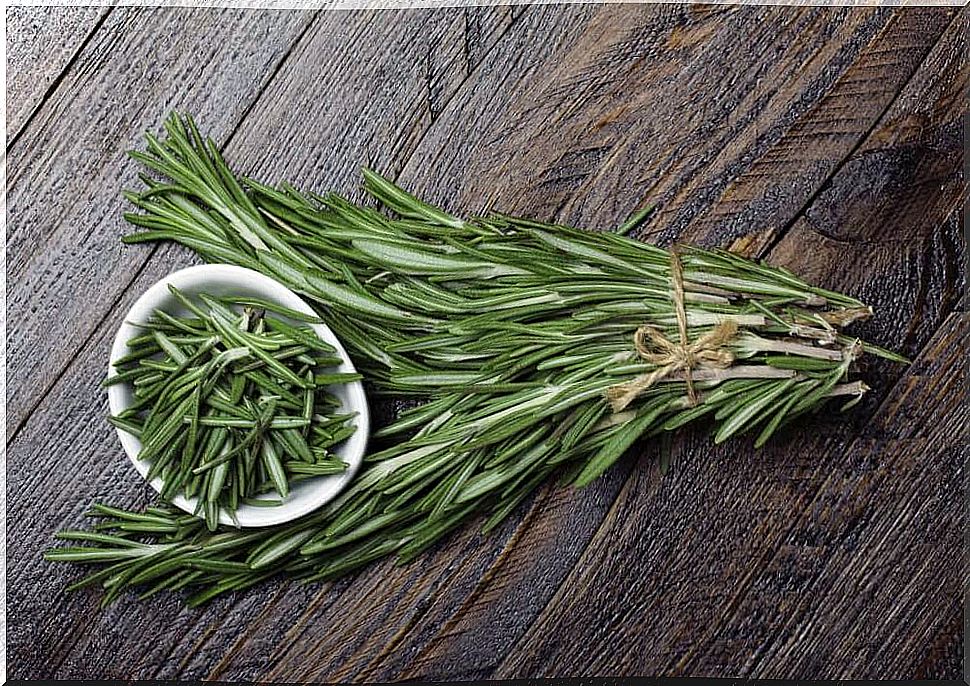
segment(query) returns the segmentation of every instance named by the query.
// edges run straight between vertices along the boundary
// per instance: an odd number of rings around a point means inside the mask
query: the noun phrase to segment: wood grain
[[[10,339],[8,489],[11,595],[9,628],[11,677],[336,681],[654,674],[725,676],[956,676],[961,642],[956,510],[962,463],[950,448],[966,418],[956,342],[966,335],[966,315],[953,315],[964,285],[966,256],[957,209],[967,193],[958,165],[967,13],[941,9],[846,9],[652,5],[499,7],[387,12],[274,13],[115,9],[79,52],[10,151],[12,317],[28,324]],[[335,584],[303,586],[276,581],[190,612],[173,596],[97,609],[98,593],[62,591],[81,571],[38,558],[55,529],[77,525],[90,500],[144,503],[152,496],[127,465],[96,403],[106,350],[124,310],[152,281],[196,258],[174,247],[120,249],[120,188],[134,178],[121,153],[174,106],[194,111],[237,169],[260,178],[356,193],[358,166],[365,162],[461,213],[493,207],[598,228],[614,226],[645,201],[661,202],[640,237],[665,243],[687,239],[767,256],[821,283],[861,295],[895,316],[867,323],[859,332],[918,358],[915,366],[872,365],[872,398],[846,418],[825,414],[755,452],[743,441],[716,450],[696,431],[674,441],[674,472],[660,480],[654,445],[582,491],[543,488],[489,538],[466,526],[408,567],[383,562]],[[121,74],[147,50],[159,60],[118,93]]]
[[[785,664],[779,654],[775,665],[759,652],[778,618],[792,616],[792,607],[778,607],[778,594],[767,594],[771,608],[766,608],[756,584],[760,570],[784,550],[793,531],[787,523],[824,492],[826,473],[853,464],[847,426],[804,427],[800,435],[835,434],[812,440],[804,452],[789,434],[784,451],[757,455],[746,448],[713,449],[702,439],[686,435],[674,443],[685,472],[676,475],[665,494],[654,497],[649,479],[638,468],[631,477],[621,511],[613,521],[607,521],[550,604],[496,673],[502,676],[560,673],[600,673],[612,667],[626,673],[725,675],[724,651],[707,663],[692,662],[697,649],[735,634],[748,652],[733,655],[731,676],[766,675],[811,676],[821,663]],[[792,231],[770,257],[832,287],[870,298],[877,312],[892,313],[868,324],[864,336],[911,352],[920,350],[955,303],[963,285],[964,246],[960,244],[957,221],[946,221],[949,204],[928,193],[921,208],[912,211],[925,217],[923,239],[877,247],[870,239],[830,241],[830,250],[820,250],[820,240],[807,240],[803,231]],[[961,89],[961,78],[940,77],[940,70],[958,50],[961,33],[949,32],[899,99],[907,103],[909,93],[921,93],[929,103],[950,102],[949,89]],[[867,677],[905,676],[914,667],[912,651],[919,639],[907,644],[908,654],[891,635],[869,635],[869,640],[891,652],[864,662]],[[840,217],[829,226],[852,226],[851,218],[866,215],[868,197],[822,193],[806,215],[830,218],[837,207]],[[861,184],[863,165],[855,163],[878,141],[891,140],[896,118],[891,112],[831,181],[831,189]],[[866,408],[856,412],[857,432],[881,418],[878,409],[901,371],[877,364],[876,388]],[[920,536],[919,526],[908,522],[893,529],[895,500],[872,499],[872,520],[889,529],[900,548]],[[554,629],[566,619],[583,629],[569,648],[554,641]],[[625,556],[609,554],[616,549],[633,551],[633,559],[654,561],[652,579],[624,564]],[[960,571],[941,549],[934,569],[945,579]],[[832,588],[804,584],[802,597],[817,604]],[[692,494],[690,512],[679,511],[690,484],[703,490],[704,505]],[[863,676],[841,659],[839,676]],[[940,435],[951,442],[960,417],[950,417],[949,432]],[[894,625],[867,623],[871,631],[891,631]],[[957,407],[962,399],[953,386],[947,402]],[[829,646],[835,649],[839,632],[828,627]],[[836,564],[818,550],[817,566]],[[916,482],[900,478],[898,489],[916,488]],[[657,569],[660,560],[674,558],[677,566]],[[724,627],[723,616],[736,617],[737,627]],[[946,501],[935,512],[946,521]],[[677,535],[687,550],[673,551]],[[967,197],[963,181],[955,199]],[[878,607],[889,612],[891,595]],[[922,564],[928,551],[908,562]],[[925,621],[939,623],[939,615],[929,614]],[[675,523],[673,535],[660,522]],[[922,402],[919,398],[906,398],[906,405]],[[720,513],[714,523],[709,516],[711,509]],[[820,460],[807,472],[808,459]],[[922,130],[933,141],[934,131]]]
[[[110,10],[109,6],[46,7],[28,6],[11,6],[5,8],[7,77],[6,82],[6,119],[7,147],[16,138],[41,102],[101,23]]]
[[[899,111],[916,103],[900,99],[900,92],[924,63],[946,29],[951,37],[957,35],[967,15],[955,20],[954,12],[924,11],[900,11],[893,15],[838,78],[826,95],[782,132],[763,155],[733,178],[719,180],[720,195],[708,207],[688,209],[681,202],[655,217],[644,231],[661,236],[674,223],[686,219],[691,223],[678,239],[702,244],[731,239],[749,247],[735,246],[748,254],[761,254],[790,227],[795,217],[814,203],[831,178],[862,144],[873,144],[871,133],[882,121],[888,110]],[[688,198],[695,194],[687,188],[679,197]]]
[[[124,203],[119,191],[136,183],[134,164],[126,164],[126,151],[140,144],[142,131],[155,128],[173,107],[194,110],[204,120],[219,120],[209,128],[217,140],[228,135],[241,114],[253,103],[289,46],[310,19],[309,13],[125,8],[112,12],[8,154],[8,234],[7,238],[8,316],[19,325],[8,333],[8,432],[13,433],[128,285],[142,255],[119,244]]]
[[[484,678],[523,632],[558,587],[599,524],[624,479],[616,478],[577,492],[543,492],[536,501],[536,515],[529,514],[506,551],[489,570],[459,609],[437,608],[440,613],[453,612],[438,633],[415,657],[407,656],[408,670],[400,674],[409,678],[429,678],[443,675],[453,678]],[[833,109],[849,83],[859,79],[856,63],[871,64],[886,48],[887,41],[897,40],[917,23],[936,26],[936,39],[951,20],[949,15],[905,14],[890,18],[869,44],[855,45],[859,52],[828,92],[814,92],[818,103],[814,108],[801,102],[806,122],[820,116],[818,112]],[[860,142],[896,94],[882,90],[875,104],[867,104],[870,119],[859,116],[855,123],[854,136],[847,130],[835,131],[827,138],[819,134],[812,149],[842,150],[844,154]],[[936,40],[927,36],[920,50],[910,47],[903,70],[882,69],[881,75],[891,75],[901,87]],[[787,186],[796,200],[810,197],[824,180],[824,176],[807,174]],[[685,181],[695,188],[718,185],[723,169],[712,164]],[[787,136],[800,136],[799,122],[750,165],[757,166],[780,149],[793,146]],[[773,213],[782,213],[786,206],[792,215],[781,215],[786,223],[800,208],[798,201],[771,205]],[[730,226],[717,228],[720,244],[730,246],[733,234]],[[389,670],[395,661],[389,659],[384,671],[369,672],[376,681],[397,674]],[[824,171],[831,172],[840,160],[833,154]],[[647,85],[630,89],[632,97],[651,88]],[[651,144],[633,136],[629,147]],[[628,30],[637,23],[626,18],[620,25]],[[633,463],[626,464],[615,477],[623,477]],[[618,224],[624,217],[620,214],[607,220]],[[808,98],[789,89],[791,98]],[[738,126],[740,141],[744,142],[745,129]],[[670,35],[683,36],[685,29],[675,30]],[[599,59],[595,53],[588,58],[596,65]],[[633,151],[624,153],[628,158],[640,153]],[[804,263],[795,263],[792,268],[805,268]],[[815,274],[823,283],[827,274]],[[551,631],[546,638],[556,640]]]
[[[61,80],[9,154],[8,317],[19,324],[8,331],[8,488],[18,495],[8,503],[9,529],[8,562],[11,575],[23,580],[8,601],[11,614],[32,619],[9,627],[8,635],[12,677],[25,667],[36,678],[48,678],[73,644],[95,642],[73,668],[90,673],[123,675],[132,662],[132,652],[113,650],[133,631],[123,620],[125,603],[107,613],[98,613],[94,596],[64,594],[64,581],[79,570],[64,570],[55,587],[64,604],[50,603],[52,588],[30,581],[48,576],[51,568],[38,556],[60,525],[80,522],[81,512],[96,498],[145,501],[148,491],[133,479],[114,438],[103,422],[103,393],[98,387],[112,333],[135,297],[172,267],[139,271],[145,255],[121,247],[120,189],[135,182],[135,168],[126,162],[125,151],[137,143],[143,129],[155,126],[172,107],[189,107],[204,116],[220,111],[219,125],[209,127],[215,138],[229,135],[237,117],[248,108],[312,15],[265,12],[116,9]],[[158,621],[171,621],[183,611],[168,598],[152,611]],[[55,380],[61,383],[59,393],[48,393]],[[86,349],[80,366],[77,354]],[[24,426],[22,434],[9,429]]]
[[[427,99],[431,92],[437,107],[445,107],[453,92],[474,67],[465,54],[486,54],[503,36],[511,22],[507,8],[404,12],[393,15],[383,12],[323,15],[284,68],[227,151],[230,160],[260,178],[285,178],[317,187],[323,177],[327,186],[356,195],[362,159],[377,165],[399,166],[409,153],[411,144],[435,120]],[[346,621],[360,623],[351,636],[344,635],[340,650],[349,662],[358,650],[364,655],[382,644],[374,637],[398,630],[397,622],[406,623],[415,603],[411,600],[427,590],[422,578],[437,579],[438,575],[419,567],[397,581],[386,580],[387,570],[374,570],[373,577],[334,587],[314,588],[313,596],[283,594],[259,624],[233,623],[232,646],[225,649],[226,632],[206,642],[184,664],[157,672],[158,677],[252,678],[252,644],[277,646],[256,663],[263,675],[280,663],[287,665],[284,680],[301,678],[302,671],[326,663],[331,670],[339,664],[330,660],[337,650],[319,635],[322,629]],[[301,646],[305,631],[314,641],[294,666],[287,659],[292,646]],[[329,80],[307,89],[306,72],[317,68],[329,74]],[[282,159],[264,140],[282,138],[281,144],[293,152]],[[375,598],[383,598],[382,613],[363,610]],[[480,29],[476,36],[465,35],[469,21]],[[374,582],[380,584],[381,594],[368,592]],[[307,654],[328,657],[307,661]],[[328,103],[323,113],[315,104]]]
[[[967,453],[955,429],[968,426],[967,381],[958,343],[970,333],[970,316],[953,314],[938,331],[907,377],[875,415],[873,425],[847,447],[847,467],[826,483],[751,588],[760,592],[741,605],[721,634],[729,636],[742,615],[746,625],[770,626],[769,622],[752,622],[754,605],[764,607],[765,591],[783,584],[786,596],[798,604],[780,627],[774,607],[769,611],[776,626],[750,674],[757,677],[797,674],[870,679],[891,678],[914,673],[936,635],[951,629],[954,617],[960,615],[966,586],[960,551],[964,499],[961,472]],[[702,660],[690,670],[704,669]],[[802,590],[826,589],[824,594]]]
[[[808,426],[756,456],[747,451],[711,448],[706,439],[693,438],[678,446],[677,475],[658,484],[655,472],[639,464],[617,504],[616,519],[606,523],[555,599],[494,675],[503,678],[531,675],[661,674],[665,675],[857,678],[896,678],[914,672],[935,632],[948,629],[960,605],[960,453],[953,437],[955,427],[965,426],[966,384],[961,385],[957,341],[968,332],[965,314],[950,320],[903,383],[899,384],[873,419],[869,434],[853,438],[846,425]],[[883,437],[878,428],[891,424],[934,427],[918,441]],[[562,627],[568,616],[570,630],[568,646],[550,626]],[[930,415],[912,411],[901,421],[900,409],[930,406]],[[908,424],[913,415],[923,416],[923,423]]]
[[[337,14],[322,15],[323,21],[313,24],[280,71],[277,89],[293,88],[293,94],[268,91],[265,110],[252,108],[253,129],[235,139],[227,154],[232,162],[265,178],[289,174],[300,158],[295,154],[284,157],[267,148],[258,122],[278,123],[288,111],[297,118],[287,130],[302,137],[303,159],[312,166],[331,154],[333,164],[341,163],[346,178],[356,173],[356,166],[394,120],[399,121],[405,114],[392,108],[395,102],[409,103],[398,93],[385,90],[379,77],[389,45],[396,41],[398,54],[414,54],[413,87],[416,93],[427,83],[426,55],[409,52],[433,17],[429,12],[412,13],[404,23],[399,16],[375,12],[355,15],[356,29],[345,36],[343,43],[332,40],[346,29],[348,17]],[[103,373],[104,355],[118,323],[134,297],[175,265],[182,266],[192,260],[185,251],[167,246],[157,251],[146,248],[127,251],[136,278],[100,323],[11,444],[11,464],[25,480],[12,485],[31,494],[17,503],[27,512],[55,494],[53,503],[48,500],[43,522],[27,516],[16,533],[18,540],[32,540],[27,550],[17,550],[17,560],[31,568],[48,566],[38,557],[55,529],[80,524],[80,514],[90,501],[105,497],[133,504],[145,501],[146,492],[132,501],[131,487],[138,493],[136,477],[128,474],[111,432],[103,428],[102,406],[91,404],[90,398],[103,396],[97,385]],[[207,669],[225,653],[225,641],[233,628],[244,634],[255,614],[263,611],[262,592],[239,604],[225,602],[202,615],[181,611],[175,602],[151,625],[125,626],[114,609],[99,614],[89,607],[82,621],[93,622],[88,631],[74,633],[44,667],[63,677],[105,674],[123,676],[130,667],[131,650],[105,651],[102,646],[121,643],[135,647],[149,641],[153,649],[136,663],[135,673],[151,676]],[[506,9],[471,10],[478,36],[447,42],[454,59],[439,58],[461,73],[475,66],[464,60],[464,48],[481,53],[499,36],[508,22]],[[288,106],[297,90],[306,92],[306,74],[321,67],[344,65],[347,83],[335,78],[319,82],[306,107],[296,110]],[[370,61],[375,73],[366,74],[350,58],[351,51],[359,57],[358,41],[366,34],[377,35]],[[64,445],[56,451],[45,437],[67,435],[82,464],[63,465]],[[357,121],[357,147],[344,135],[342,150],[333,150],[332,128]],[[363,83],[371,83],[372,97],[354,101],[336,98],[335,93],[358,93]],[[49,646],[33,646],[35,636],[26,635],[13,638],[13,647],[45,651]],[[286,594],[293,606],[276,608],[277,616],[288,618],[301,605],[296,592]],[[439,24],[455,31],[464,30],[461,10]],[[329,122],[314,105],[329,98],[345,105],[328,109]],[[117,241],[123,229],[118,222],[105,232],[105,240]],[[117,467],[99,479],[100,465],[110,458]],[[52,484],[76,481],[89,488],[57,488]],[[27,469],[20,466],[41,463],[55,466],[51,469]],[[442,104],[447,103],[448,89],[438,88],[437,97]],[[461,82],[440,69],[438,78]],[[210,129],[209,115],[202,114],[199,123]],[[26,607],[41,600],[39,595],[24,600]],[[305,132],[313,131],[318,137],[312,145]],[[87,656],[92,653],[100,656],[96,663]],[[91,435],[84,434],[89,427],[98,427]],[[441,29],[439,39],[449,35]]]
[[[610,227],[647,201],[659,208],[640,235],[666,243],[685,233],[695,216],[718,200],[722,188],[764,156],[799,120],[807,128],[814,117],[828,118],[852,96],[862,107],[843,126],[816,137],[810,146],[798,141],[798,130],[773,153],[795,146],[807,147],[824,160],[805,160],[793,182],[795,199],[775,207],[771,202],[777,194],[766,187],[764,203],[790,219],[831,170],[866,134],[953,18],[952,12],[931,11],[894,13],[884,10],[852,10],[725,7],[714,13],[696,13],[687,7],[627,6],[604,8],[577,39],[562,44],[554,59],[525,71],[501,65],[515,80],[471,90],[456,109],[453,126],[437,128],[438,137],[415,155],[402,177],[432,201],[465,209],[490,204],[502,211],[559,220],[594,229]],[[861,99],[848,88],[863,72],[873,85]],[[807,175],[805,169],[825,160],[826,147],[832,151],[828,166]],[[888,44],[901,45],[904,34],[906,49],[893,48],[891,60],[884,56]],[[726,227],[708,243],[730,235]],[[486,181],[492,178],[508,178],[501,186]],[[473,122],[463,114],[470,111],[479,113]]]

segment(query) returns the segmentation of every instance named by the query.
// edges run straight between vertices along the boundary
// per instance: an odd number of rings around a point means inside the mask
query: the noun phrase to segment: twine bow
[[[688,341],[682,265],[675,251],[671,251],[671,274],[674,308],[678,326],[679,343],[673,342],[652,326],[646,324],[639,326],[634,335],[634,344],[639,358],[658,367],[654,371],[608,388],[606,394],[614,412],[620,412],[645,391],[659,381],[683,370],[687,388],[689,406],[694,406],[698,403],[690,370],[696,368],[727,368],[734,362],[734,355],[724,345],[734,338],[739,330],[734,320],[725,320],[693,342]]]

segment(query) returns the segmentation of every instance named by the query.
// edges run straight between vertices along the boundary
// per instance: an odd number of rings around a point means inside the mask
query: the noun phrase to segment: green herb
[[[163,178],[144,177],[146,191],[126,194],[139,211],[125,216],[143,230],[124,238],[129,243],[172,239],[208,259],[258,269],[306,296],[347,347],[376,394],[421,402],[378,431],[365,468],[338,498],[304,519],[264,530],[208,532],[197,520],[155,510],[146,523],[138,513],[102,508],[92,511],[100,537],[82,552],[54,548],[48,558],[109,564],[88,579],[107,588],[106,602],[137,582],[146,584],[148,594],[172,588],[194,588],[193,605],[281,573],[312,580],[333,578],[391,554],[408,561],[459,525],[483,514],[485,530],[493,528],[547,478],[583,485],[598,477],[641,438],[699,419],[720,440],[754,431],[760,444],[792,419],[818,409],[832,396],[860,397],[867,387],[847,379],[863,351],[892,358],[892,354],[844,335],[840,329],[872,311],[854,298],[810,286],[789,272],[718,250],[682,249],[679,256],[610,231],[591,232],[496,214],[463,220],[421,201],[372,171],[364,170],[365,189],[380,208],[234,177],[211,141],[204,141],[190,118],[171,117],[164,142],[150,136],[147,152],[132,155]],[[304,445],[316,459],[311,440],[340,434],[336,427],[313,416],[310,427],[281,430],[278,440],[263,443],[259,463],[276,480],[288,465],[311,471]],[[306,418],[300,387],[285,395],[259,375],[265,391],[290,404],[287,416]],[[154,527],[131,546],[128,532],[133,525]],[[145,337],[128,357],[135,356],[162,342]],[[264,374],[275,351],[263,349]],[[167,402],[178,403],[184,395],[172,391]]]
[[[355,432],[351,416],[334,414],[340,403],[327,387],[360,379],[360,375],[327,371],[340,362],[336,349],[321,340],[311,331],[266,315],[266,309],[304,322],[316,319],[256,298],[216,298],[201,293],[197,303],[172,286],[168,286],[173,295],[192,315],[179,317],[158,309],[141,328],[146,332],[127,342],[132,354],[151,342],[153,357],[125,354],[104,384],[131,383],[137,398],[136,405],[108,421],[142,441],[139,459],[151,462],[148,478],[162,477],[161,496],[168,501],[177,495],[198,496],[196,514],[204,517],[208,531],[216,530],[220,508],[232,519],[240,502],[271,505],[282,501],[255,497],[273,489],[285,499],[292,479],[343,472],[347,465],[326,451]],[[300,434],[298,430],[308,431],[314,422],[332,427],[330,432]],[[305,460],[305,464],[293,462],[290,458]],[[232,306],[244,305],[239,313]],[[286,402],[291,397],[299,404]]]

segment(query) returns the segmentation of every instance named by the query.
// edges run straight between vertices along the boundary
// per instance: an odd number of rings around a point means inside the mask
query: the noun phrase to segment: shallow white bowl
[[[127,353],[127,341],[142,332],[134,325],[146,323],[156,308],[177,316],[187,314],[185,308],[173,297],[168,288],[169,283],[190,297],[202,292],[216,296],[241,295],[261,298],[316,317],[314,311],[297,295],[274,279],[252,270],[232,265],[213,264],[190,267],[170,274],[149,288],[133,305],[116,335],[110,355],[109,374],[115,374],[113,363]],[[331,390],[342,403],[341,412],[356,412],[356,432],[336,449],[335,454],[350,466],[341,474],[317,477],[293,484],[282,506],[260,507],[240,504],[235,514],[239,525],[245,527],[269,526],[296,519],[320,507],[335,497],[352,479],[362,462],[369,432],[369,414],[362,383],[358,381],[334,386]],[[312,328],[321,339],[335,347],[343,362],[335,371],[342,373],[356,372],[348,355],[337,338],[325,324],[303,324]],[[135,400],[131,384],[121,383],[107,387],[111,414],[118,415]],[[146,477],[151,463],[137,459],[142,445],[137,438],[118,428],[118,434],[125,451],[141,476]],[[171,503],[189,513],[194,513],[197,501],[178,494]],[[226,525],[234,524],[226,511],[220,510],[219,523]],[[158,491],[162,490],[162,479],[157,477],[149,483]],[[260,497],[278,500],[278,493],[272,491]]]

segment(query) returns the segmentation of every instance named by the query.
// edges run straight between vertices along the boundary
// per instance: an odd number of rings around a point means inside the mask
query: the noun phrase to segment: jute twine
[[[684,372],[690,406],[695,406],[697,402],[691,371],[696,368],[725,369],[735,361],[732,352],[724,346],[738,334],[738,324],[732,320],[725,320],[693,342],[688,341],[688,326],[685,302],[682,265],[676,251],[671,251],[671,269],[672,295],[679,336],[679,343],[673,342],[654,327],[646,324],[639,326],[634,335],[634,344],[639,358],[658,367],[654,371],[608,388],[606,394],[614,412],[620,412],[644,392],[658,382],[680,371]]]

